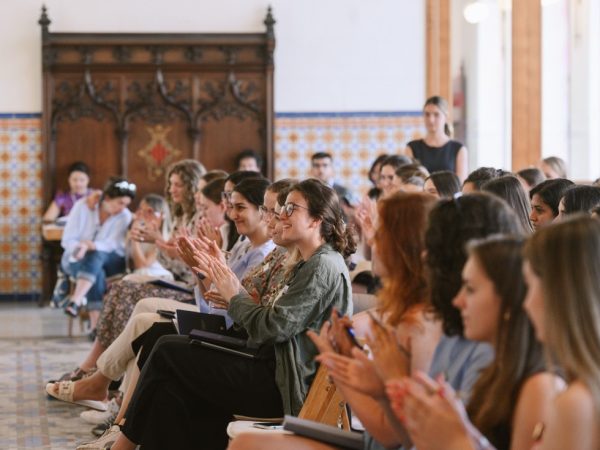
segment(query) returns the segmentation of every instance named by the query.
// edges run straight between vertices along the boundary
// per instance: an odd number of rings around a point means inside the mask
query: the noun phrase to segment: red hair
[[[425,234],[429,212],[432,208],[436,201],[435,197],[424,193],[405,193],[399,192],[387,198],[380,200],[378,204],[378,221],[375,237],[375,242],[377,249],[377,256],[385,268],[387,273],[383,278],[383,287],[378,295],[380,303],[381,312],[387,316],[387,322],[394,327],[401,322],[411,318],[406,315],[415,307],[423,305],[428,301],[429,293],[425,264],[422,255],[425,249]]]

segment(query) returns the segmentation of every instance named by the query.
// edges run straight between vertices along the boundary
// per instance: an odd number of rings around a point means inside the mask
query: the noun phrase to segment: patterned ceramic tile
[[[275,128],[275,179],[288,177],[301,178],[309,176],[311,155],[317,152],[329,152],[333,157],[337,182],[351,188],[358,194],[364,193],[371,187],[367,177],[370,166],[376,157],[383,153],[390,154],[398,153],[405,148],[407,142],[421,136],[424,132],[420,113],[401,113],[300,114],[279,114],[276,119]]]
[[[32,293],[39,292],[41,283],[40,260],[41,175],[41,122],[39,118],[7,117],[3,115],[0,119],[0,294]]]

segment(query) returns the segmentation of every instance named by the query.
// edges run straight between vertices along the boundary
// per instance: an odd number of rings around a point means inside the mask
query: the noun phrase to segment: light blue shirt
[[[100,224],[99,211],[99,204],[91,211],[87,205],[85,197],[77,201],[69,214],[61,242],[61,246],[65,249],[65,253],[70,256],[76,249],[80,241],[88,240],[94,242],[97,251],[109,253],[115,252],[121,256],[125,257],[125,242],[127,230],[132,218],[131,213],[127,208],[115,215],[111,216],[102,224]]]
[[[253,268],[262,262],[269,253],[276,247],[272,239],[257,247],[253,247],[249,240],[245,236],[241,236],[232,249],[227,264],[232,271],[240,281]],[[226,310],[211,308],[202,295],[197,285],[194,290],[196,302],[199,308],[200,312],[205,313],[223,315],[225,318],[227,327],[230,327],[233,323]]]

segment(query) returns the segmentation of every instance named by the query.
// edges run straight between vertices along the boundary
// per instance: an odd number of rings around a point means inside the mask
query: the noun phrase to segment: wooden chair
[[[329,378],[326,370],[323,366],[319,366],[303,406],[298,416],[300,418],[310,420],[337,427],[344,430],[350,430],[350,424],[345,402],[341,396],[335,385]],[[244,432],[269,433],[289,433],[282,430],[265,430],[254,428],[252,425],[256,422],[282,422],[284,418],[251,418],[240,416],[233,416],[242,420],[237,420],[228,425],[227,432],[230,439],[234,439],[238,435]]]
[[[89,313],[86,307],[82,306],[79,310],[78,318],[80,329],[80,333],[83,333],[85,329],[86,323],[89,323]],[[127,274],[123,273],[119,273],[106,278],[106,282],[107,288],[113,283],[123,278]],[[73,337],[73,325],[75,318],[67,315],[67,327],[68,337]],[[72,277],[69,277],[70,289],[69,296],[72,295],[76,283],[76,279]]]

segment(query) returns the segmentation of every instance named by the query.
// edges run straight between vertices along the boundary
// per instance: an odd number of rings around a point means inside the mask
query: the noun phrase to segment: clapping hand
[[[473,443],[469,435],[470,422],[469,422],[463,405],[450,385],[440,378],[436,382],[425,374],[420,372],[413,378],[406,378],[391,381],[386,384],[386,390],[393,412],[404,425],[409,433],[413,444],[420,450],[457,449],[474,449]]]
[[[204,293],[204,299],[208,302],[210,302],[211,306],[218,309],[227,309],[229,304],[220,293],[216,290],[209,290]]]
[[[328,352],[322,353],[316,357],[316,360],[323,364],[328,370],[329,375],[333,378],[336,383],[341,383],[357,391],[377,399],[385,397],[385,386],[379,377],[373,363],[362,350],[355,347],[351,353],[353,357],[348,357],[332,352]]]
[[[213,257],[211,257],[208,262],[208,273],[213,283],[221,295],[225,304],[228,305],[232,297],[239,293],[241,285],[237,277],[227,265]]]
[[[208,220],[204,217],[202,217],[197,224],[197,228],[196,233],[199,238],[205,238],[210,241],[215,242],[219,248],[223,245],[223,240],[220,232],[218,227],[213,227]]]
[[[371,325],[371,331],[370,336],[367,336],[367,343],[373,355],[373,362],[379,376],[384,382],[394,378],[401,378],[410,375],[410,352],[399,344],[396,334],[393,329],[383,324],[370,313]]]
[[[163,252],[168,256],[173,259],[177,259],[179,256],[176,240],[171,238],[169,241],[164,241],[161,239],[155,242],[156,246]]]
[[[376,209],[375,204],[369,197],[365,197],[361,203],[357,208],[355,214],[355,220],[359,224],[363,237],[370,246],[375,235]]]

